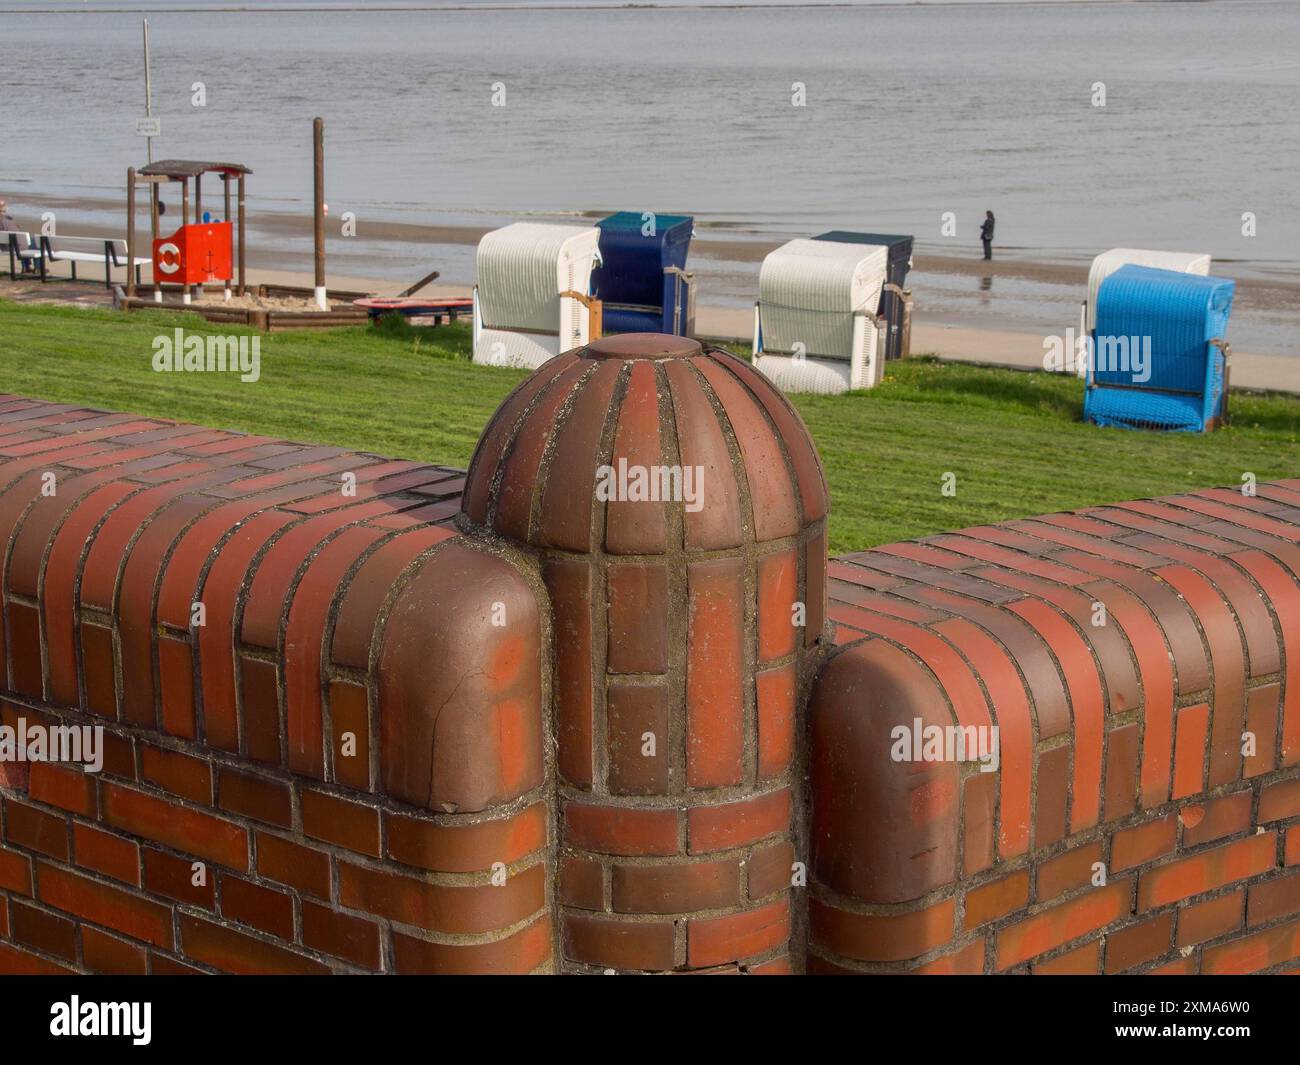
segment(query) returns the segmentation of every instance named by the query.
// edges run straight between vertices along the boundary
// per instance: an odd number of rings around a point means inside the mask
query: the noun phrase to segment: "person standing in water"
[[[983,257],[986,261],[992,259],[992,242],[994,233],[995,219],[992,210],[987,210],[985,219],[982,224],[980,236],[983,246]]]

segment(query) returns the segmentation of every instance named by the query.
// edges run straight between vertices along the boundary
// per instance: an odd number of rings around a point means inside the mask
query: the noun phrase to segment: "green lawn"
[[[920,359],[892,365],[884,384],[868,394],[795,398],[824,458],[832,492],[831,549],[839,552],[970,525],[1091,504],[1238,483],[1245,471],[1261,479],[1300,476],[1300,398],[1233,394],[1230,427],[1208,436],[1100,430],[1081,423],[1082,387],[1074,378],[979,368]],[[151,365],[153,338],[177,326],[199,333],[207,327],[198,317],[45,307],[0,300],[0,390],[455,465],[467,464],[479,432],[503,396],[525,375],[519,371],[471,366],[467,327],[414,331],[399,322],[382,328],[263,336],[261,381],[244,385],[233,375],[155,373]],[[944,473],[956,474],[956,496],[941,494]]]

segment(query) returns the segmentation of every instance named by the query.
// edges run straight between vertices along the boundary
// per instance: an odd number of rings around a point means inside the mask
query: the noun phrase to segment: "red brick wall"
[[[810,706],[814,885],[810,902],[809,971],[1105,973],[1235,973],[1300,970],[1300,481],[1260,485],[1254,497],[1224,489],[1006,523],[884,547],[831,563],[831,609],[838,650],[822,671]],[[919,718],[927,724],[998,725],[1001,766],[987,774],[971,763],[894,761],[892,728]]]
[[[792,408],[744,363],[716,351],[639,349],[628,340],[553,360],[512,394],[485,431],[471,473],[13,397],[0,397],[0,712],[6,725],[97,724],[106,730],[104,770],[0,761],[0,971],[185,972],[925,971],[948,972],[1289,971],[1300,949],[1300,481],[1259,486],[1256,497],[1220,490],[971,529],[840,559],[825,567],[826,492],[815,450]],[[702,463],[713,490],[703,511],[590,503],[597,462]],[[999,767],[891,759],[892,728],[912,723],[998,727]]]
[[[514,566],[449,528],[463,483],[459,471],[4,396],[0,401],[0,563],[4,724],[102,724],[106,755],[102,773],[42,763],[1,763],[0,970],[118,972],[530,971],[551,965],[541,657],[542,615],[532,587]]]

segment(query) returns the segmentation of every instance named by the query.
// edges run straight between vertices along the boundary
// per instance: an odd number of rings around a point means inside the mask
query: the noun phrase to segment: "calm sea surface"
[[[1028,256],[1074,260],[1115,244],[1205,249],[1260,276],[1300,270],[1300,2],[1241,0],[1195,3],[1088,3],[610,8],[588,5],[416,10],[383,1],[292,10],[293,5],[92,3],[54,14],[57,3],[0,0],[0,42],[24,62],[0,68],[4,142],[0,158],[0,195],[119,196],[126,166],[143,162],[144,144],[132,127],[143,110],[140,19],[148,10],[153,46],[153,105],[164,129],[154,157],[230,158],[250,164],[252,209],[292,209],[310,200],[310,118],[326,118],[330,207],[366,219],[483,224],[517,216],[625,209],[693,212],[709,227],[771,239],[837,227],[916,233],[922,250],[971,252],[984,208],[996,209],[999,244]],[[206,107],[192,106],[193,83],[206,86]],[[1256,236],[1243,236],[1243,212],[1254,212]],[[956,235],[941,231],[944,212],[955,213]],[[792,106],[795,82],[802,84],[807,106]],[[1105,107],[1092,104],[1103,83]]]

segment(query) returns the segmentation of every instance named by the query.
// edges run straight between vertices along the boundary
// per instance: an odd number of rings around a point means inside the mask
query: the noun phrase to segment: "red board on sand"
[[[368,297],[352,301],[357,306],[363,307],[373,315],[388,312],[394,312],[408,315],[469,313],[472,309],[472,300],[468,298],[431,298]]]

